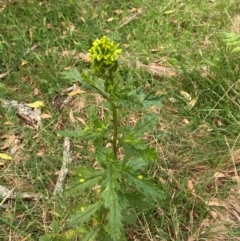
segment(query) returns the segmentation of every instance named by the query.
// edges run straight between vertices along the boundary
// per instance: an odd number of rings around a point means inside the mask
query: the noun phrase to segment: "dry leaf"
[[[106,20],[107,22],[111,22],[115,19],[112,17]]]
[[[45,148],[43,147],[37,152],[37,156],[40,157],[44,155],[45,153]]]
[[[188,189],[193,193],[195,193],[194,185],[192,180],[190,179],[188,182]]]
[[[38,108],[45,105],[44,104],[42,101],[35,101],[35,102],[27,104],[26,105],[32,108]]]
[[[12,157],[4,153],[0,153],[0,159],[7,160],[12,160]]]
[[[191,101],[192,99],[189,93],[188,93],[184,91],[180,91],[180,93],[187,101]]]
[[[18,151],[17,150],[21,148],[21,145],[19,145],[19,141],[20,142],[18,138],[13,134],[11,135],[3,135],[1,138],[1,139],[5,139],[4,143],[0,148],[0,150],[5,150],[9,148],[9,153],[14,154]]]
[[[84,125],[86,124],[86,121],[82,118],[80,117],[76,117],[77,120]]]
[[[151,52],[156,52],[163,51],[164,50],[164,46],[160,46],[160,47],[153,49],[151,49]]]
[[[218,217],[218,213],[214,211],[210,211],[210,213],[213,219],[216,219]]]
[[[34,90],[34,96],[35,96],[39,95],[39,91],[36,87]]]
[[[167,14],[165,15],[170,14],[176,12],[176,9],[172,9],[174,10],[165,11],[164,14]]]
[[[51,23],[47,23],[46,26],[49,31],[50,29],[51,31],[52,27]]]
[[[79,18],[82,20],[83,24],[84,23],[86,22],[84,18],[82,17]]]
[[[24,60],[21,62],[21,67],[27,64],[28,64],[28,62]]]
[[[219,126],[223,126],[223,123],[219,120],[216,118],[214,118],[212,122],[214,123],[212,124],[216,124],[214,125],[221,127]]]
[[[71,108],[69,112],[69,117],[72,122],[76,122],[77,121],[73,114],[73,112]]]
[[[67,95],[71,97],[75,95],[84,93],[87,92],[80,89],[81,88],[76,88],[76,89],[67,94]]]
[[[217,171],[214,175],[214,178],[218,179],[216,178],[221,178],[226,177],[224,173],[218,172]]]
[[[194,107],[197,101],[197,98],[192,99],[189,103],[188,102],[190,109]]]
[[[52,115],[47,113],[42,113],[41,116],[42,119],[47,119],[52,118]]]
[[[189,119],[188,121],[185,117],[183,120],[183,121],[184,124],[188,125],[189,123]]]
[[[140,14],[143,12],[142,8],[133,8],[128,11],[131,13],[136,12]]]
[[[113,11],[113,12],[117,14],[122,14],[123,12],[123,10],[118,9]]]
[[[238,181],[239,182],[240,181],[240,177],[238,176],[233,176],[232,179],[234,181]]]
[[[210,199],[210,200],[205,202],[206,205],[209,206],[210,206],[225,207],[224,203],[220,200],[218,198],[214,198]]]

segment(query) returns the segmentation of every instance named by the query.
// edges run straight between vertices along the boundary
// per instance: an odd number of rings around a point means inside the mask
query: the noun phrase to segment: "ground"
[[[66,223],[69,213],[69,207],[77,205],[77,201],[54,197],[53,193],[63,160],[64,138],[57,135],[57,130],[78,126],[84,126],[87,117],[86,110],[92,103],[101,109],[101,97],[81,92],[79,86],[64,79],[61,73],[75,66],[80,72],[90,68],[87,52],[93,40],[105,35],[118,42],[122,49],[119,72],[123,79],[129,80],[134,85],[156,90],[165,96],[162,108],[153,109],[159,116],[159,125],[146,137],[158,151],[158,158],[149,168],[148,172],[156,181],[165,185],[170,198],[165,202],[156,204],[155,208],[139,215],[138,222],[126,228],[129,240],[169,241],[222,240],[239,240],[240,192],[239,167],[240,161],[239,128],[240,108],[239,95],[239,51],[233,52],[234,46],[228,41],[225,33],[233,33],[239,48],[240,42],[238,36],[240,32],[240,6],[237,0],[226,1],[154,0],[111,1],[105,0],[94,1],[84,0],[38,1],[37,0],[0,1],[0,130],[0,185],[18,195],[0,196],[0,240],[36,240],[48,233],[55,232],[60,235],[68,230]],[[80,140],[71,140],[72,163],[65,181],[67,185],[75,168],[80,165],[94,165],[91,146],[87,146]],[[136,115],[127,120],[134,124]],[[14,108],[12,101],[16,101],[18,107]],[[20,102],[24,107],[20,111]],[[127,124],[125,118],[121,124]]]

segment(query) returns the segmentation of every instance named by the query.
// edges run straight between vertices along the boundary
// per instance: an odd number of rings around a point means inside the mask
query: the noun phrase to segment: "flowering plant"
[[[120,48],[118,48],[119,45],[112,41],[104,35],[101,39],[97,39],[93,42],[92,46],[89,50],[90,59],[92,60],[94,68],[101,72],[104,72],[108,70],[113,68],[117,63],[117,62],[119,55],[122,51]]]
[[[157,159],[157,153],[150,145],[143,140],[143,135],[154,127],[158,121],[158,116],[149,113],[149,106],[154,105],[161,106],[162,100],[162,96],[158,96],[153,90],[150,94],[145,94],[141,86],[135,88],[125,81],[122,83],[119,79],[119,75],[117,71],[119,55],[122,51],[116,43],[105,36],[94,41],[89,51],[90,58],[92,62],[92,72],[84,73],[82,75],[75,69],[63,73],[66,78],[71,80],[80,82],[82,87],[102,95],[106,103],[105,106],[108,110],[104,120],[100,120],[98,114],[96,107],[90,107],[89,112],[89,118],[84,128],[78,128],[74,131],[68,130],[57,132],[63,136],[85,139],[87,141],[91,140],[95,148],[94,158],[99,164],[98,168],[88,167],[81,167],[75,171],[76,176],[66,193],[73,196],[84,194],[87,190],[92,192],[95,197],[88,200],[89,205],[78,207],[71,216],[68,223],[71,228],[71,235],[81,236],[81,240],[105,240],[122,241],[127,239],[124,233],[124,226],[129,222],[129,215],[135,215],[129,212],[129,208],[134,207],[142,211],[154,205],[154,201],[163,199],[166,195],[162,186],[146,175],[144,171],[148,165],[148,163]],[[126,107],[130,113],[141,110],[147,113],[143,118],[139,119],[134,127],[128,125],[120,125],[119,118],[126,118]],[[80,227],[85,227],[84,232],[80,234],[76,231]],[[130,220],[136,220],[136,216]],[[97,188],[98,192],[94,192]]]

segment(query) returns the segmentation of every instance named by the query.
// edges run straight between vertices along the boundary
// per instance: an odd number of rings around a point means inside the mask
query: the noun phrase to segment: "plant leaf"
[[[44,106],[44,103],[41,101],[35,101],[35,102],[27,104],[26,105],[32,108],[38,108]]]
[[[68,223],[69,226],[72,227],[80,226],[89,221],[90,221],[91,217],[96,213],[98,209],[100,209],[104,202],[100,201],[90,205],[83,210],[85,211],[77,211],[75,214],[71,215],[69,220]]]
[[[81,138],[86,140],[90,140],[95,138],[99,138],[102,134],[103,131],[106,131],[104,130],[99,130],[99,132],[93,132],[93,130],[92,129],[88,129],[88,127],[84,129],[84,130],[80,128],[75,129],[74,131],[68,130],[61,130],[57,131],[57,135],[58,134],[64,137],[77,138],[77,139]]]
[[[125,165],[126,168],[130,168],[135,171],[145,168],[148,164],[149,163],[145,161],[141,158],[133,158],[135,159],[128,160]]]
[[[142,193],[148,198],[150,197],[155,200],[156,199],[161,199],[159,200],[166,198],[166,195],[164,191],[151,180],[141,179],[138,178],[137,175],[124,171],[123,172],[127,177],[130,183],[134,184],[140,193]]]
[[[88,189],[88,190],[92,188],[97,185],[102,178],[103,171],[94,169],[89,167],[82,167],[77,170],[76,173],[75,178],[76,180],[71,184],[69,189],[66,189],[65,194],[73,197],[78,195]],[[80,182],[80,179],[85,180],[82,182]]]
[[[82,77],[81,75],[76,68],[74,68],[70,69],[71,70],[61,72],[61,73],[65,79],[68,79],[73,82],[77,82],[82,83]]]
[[[164,95],[159,95],[155,92],[157,91],[152,91],[151,93],[147,95],[144,99],[144,106],[146,107],[150,107],[154,105],[160,107],[162,106],[164,98]]]
[[[158,117],[159,119],[158,115],[147,115],[143,118],[145,119],[140,119],[137,123],[134,129],[133,130],[136,136],[142,137],[142,135],[146,132],[151,131],[158,123]]]
[[[147,198],[143,195],[139,193],[135,192],[133,193],[125,193],[124,196],[127,200],[130,206],[136,208],[140,209],[141,211],[146,210],[150,208],[154,207],[155,204],[153,203],[151,199]]]
[[[116,191],[119,187],[119,184],[117,179],[119,178],[119,166],[114,164],[109,164],[106,171],[106,178],[104,182],[103,181],[103,186],[105,186],[105,188],[101,195],[104,201],[104,206],[109,209],[109,211],[107,217],[108,218],[107,231],[108,233],[114,241],[120,240],[121,235],[123,231],[122,216],[121,211],[122,209],[119,203],[119,199]]]
[[[12,157],[4,153],[0,153],[0,159],[7,160],[12,160]]]
[[[83,137],[83,130],[81,128],[77,128],[77,129],[74,130],[76,131],[66,130],[61,130],[57,131],[57,135],[58,134],[64,137],[76,138],[80,138]]]
[[[98,236],[98,233],[100,229],[100,226],[97,226],[93,228],[92,227],[91,231],[90,231],[84,235],[81,239],[81,241],[95,241]]]

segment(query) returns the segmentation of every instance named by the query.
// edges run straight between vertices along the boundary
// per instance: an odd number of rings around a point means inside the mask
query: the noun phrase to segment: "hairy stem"
[[[113,116],[113,132],[112,147],[115,158],[117,159],[117,153],[118,149],[117,144],[118,126],[118,117],[117,108],[114,102],[111,100],[110,102],[111,104]]]
[[[114,73],[111,69],[109,72],[109,79],[111,87],[110,90],[110,94],[109,92],[110,97],[109,101],[111,105],[112,110],[113,124],[113,130],[112,147],[114,156],[117,161],[117,153],[118,149],[117,144],[118,126],[118,113],[117,108],[114,102],[114,84]]]

